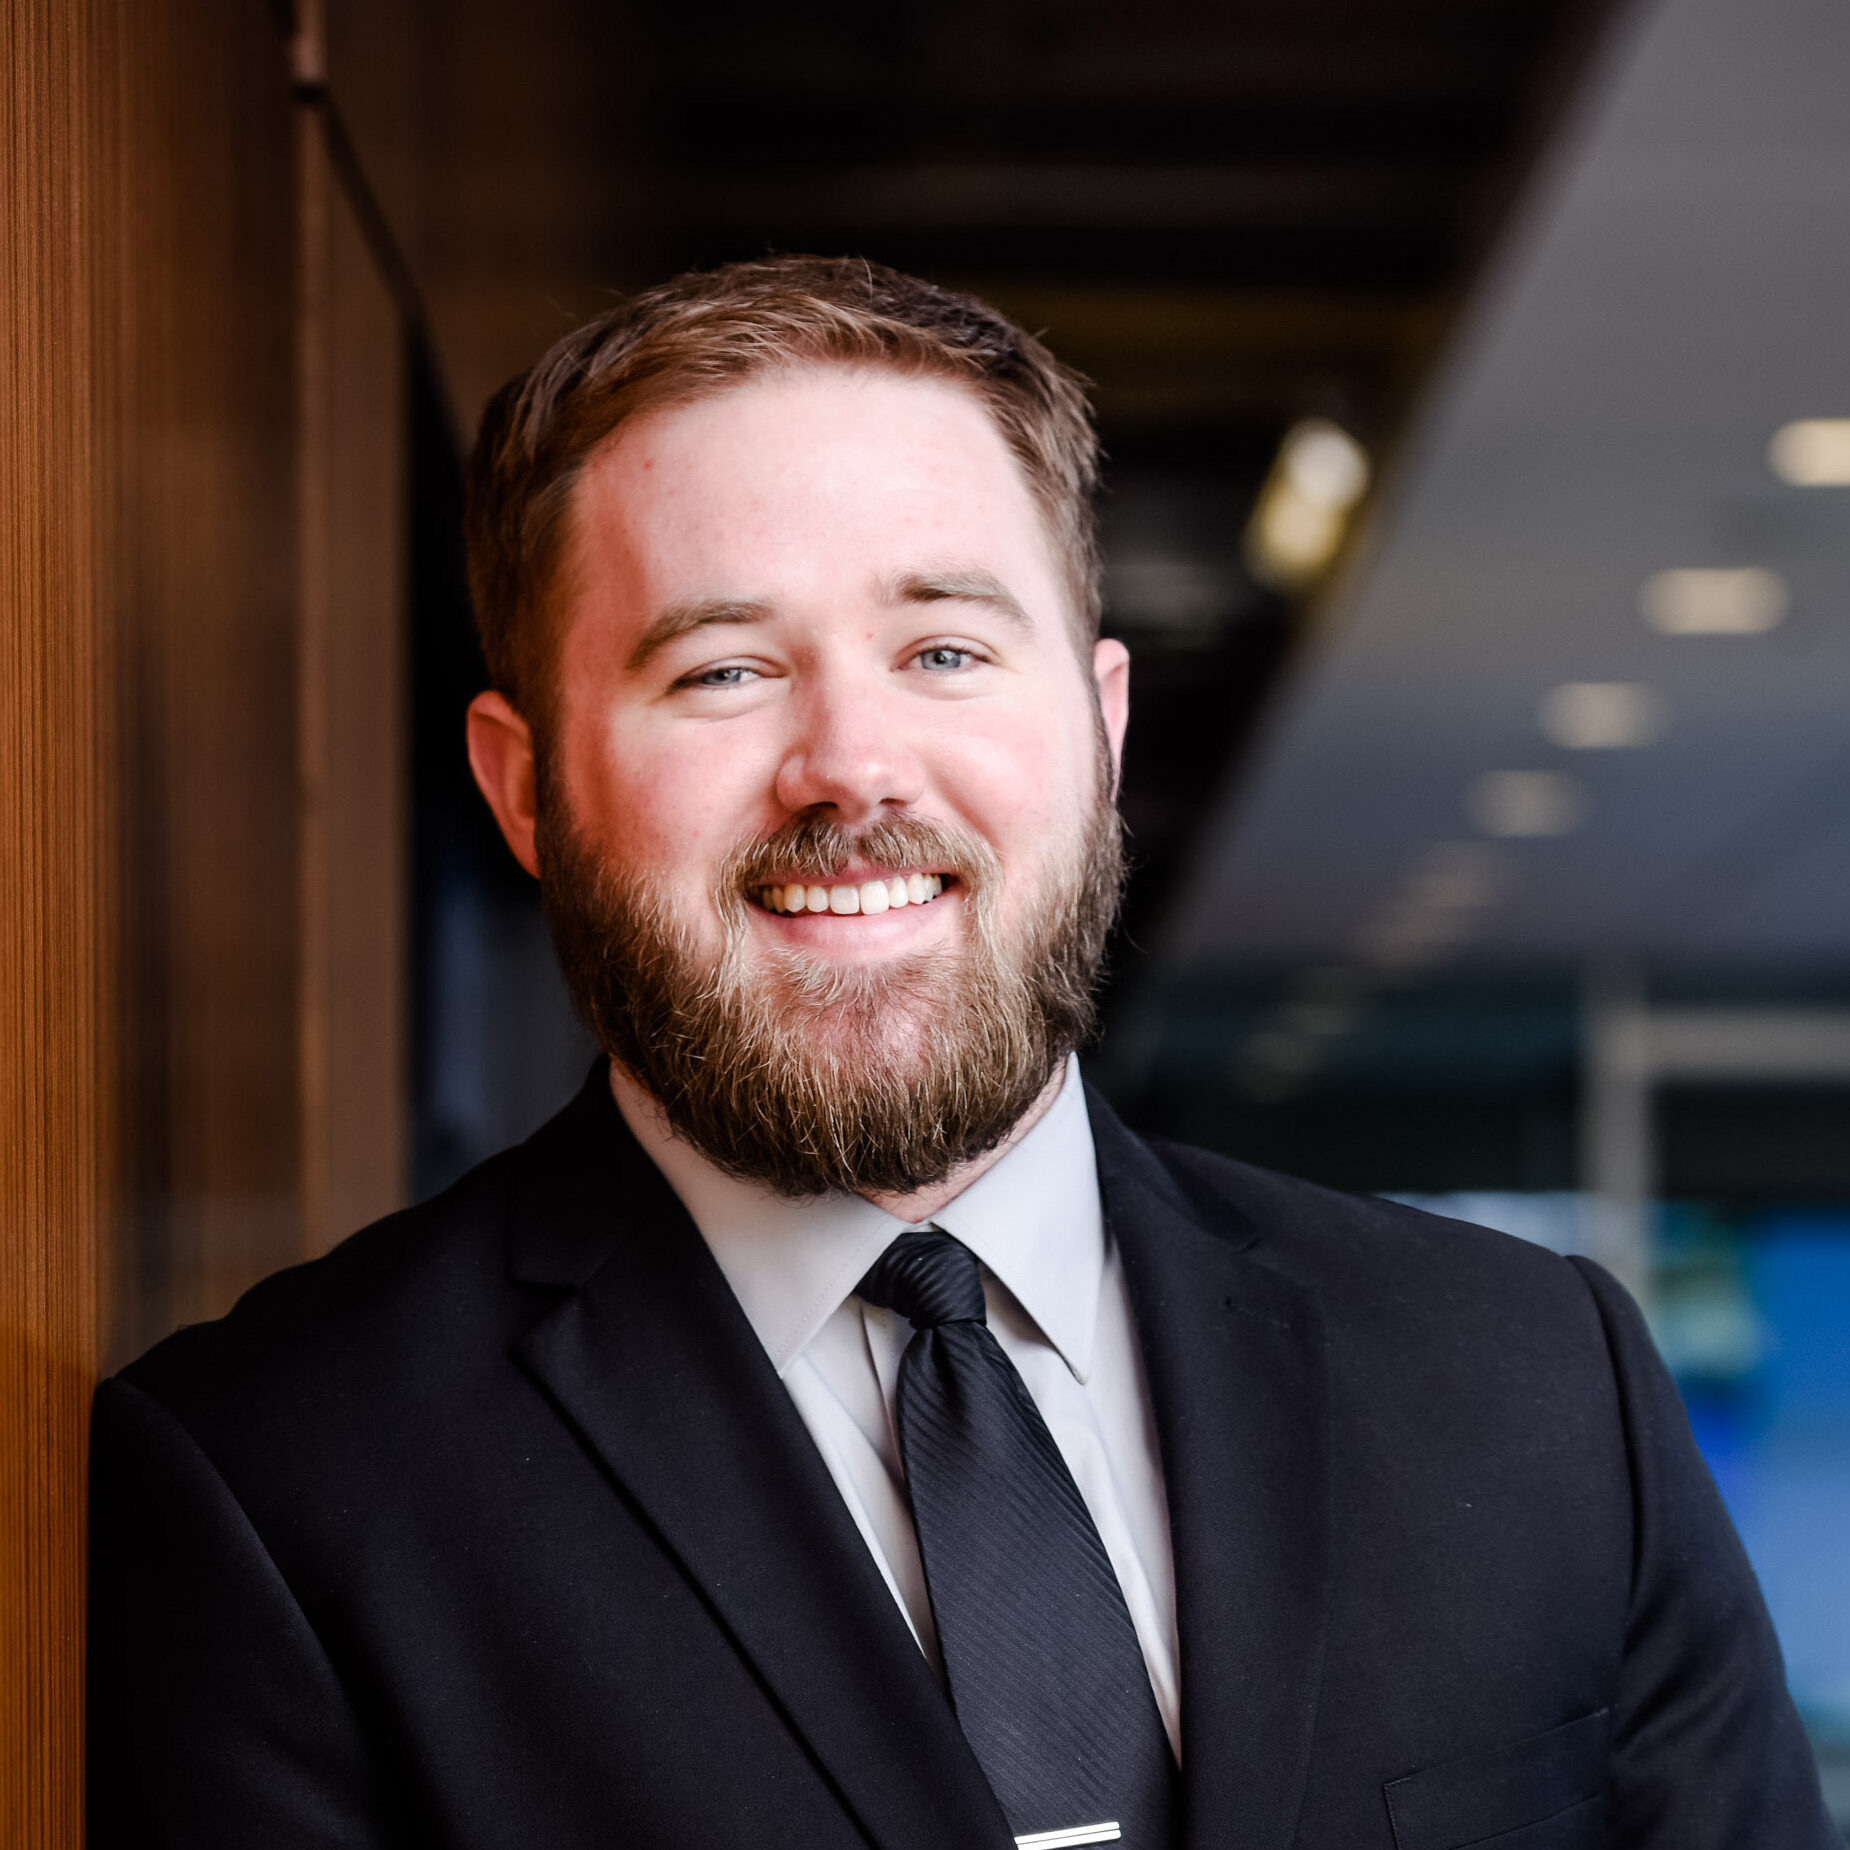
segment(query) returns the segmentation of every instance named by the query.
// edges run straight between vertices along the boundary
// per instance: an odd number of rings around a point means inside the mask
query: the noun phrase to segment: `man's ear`
[[[536,789],[534,750],[529,725],[500,693],[486,690],[471,702],[467,715],[467,744],[472,773],[518,863],[530,874],[537,876],[538,863],[535,845]]]
[[[1123,743],[1128,721],[1130,668],[1129,651],[1118,639],[1101,639],[1094,645],[1093,670],[1098,690],[1099,704],[1112,759],[1114,791],[1121,780]]]

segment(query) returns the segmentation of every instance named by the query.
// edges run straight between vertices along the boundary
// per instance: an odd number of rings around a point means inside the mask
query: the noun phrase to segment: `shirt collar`
[[[795,1202],[726,1173],[672,1132],[655,1101],[612,1065],[612,1086],[621,1114],[693,1218],[780,1375],[786,1372],[894,1238],[909,1224],[860,1197],[839,1194]],[[1082,1383],[1090,1373],[1105,1244],[1094,1149],[1077,1062],[1071,1057],[1056,1100],[1023,1138],[930,1221],[966,1244],[1015,1298]]]

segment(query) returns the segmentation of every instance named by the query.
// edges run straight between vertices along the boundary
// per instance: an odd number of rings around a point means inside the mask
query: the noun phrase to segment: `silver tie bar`
[[[1019,1850],[1078,1850],[1082,1846],[1112,1843],[1120,1840],[1121,1832],[1118,1821],[1107,1822],[1030,1833],[1016,1836],[1014,1841]]]

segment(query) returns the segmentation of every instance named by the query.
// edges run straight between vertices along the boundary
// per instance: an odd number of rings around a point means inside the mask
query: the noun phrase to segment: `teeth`
[[[909,905],[921,905],[938,896],[943,890],[943,877],[914,873],[908,876],[869,881],[858,886],[842,884],[826,887],[796,883],[759,889],[759,900],[768,911],[792,914],[829,912],[836,915],[877,914]]]

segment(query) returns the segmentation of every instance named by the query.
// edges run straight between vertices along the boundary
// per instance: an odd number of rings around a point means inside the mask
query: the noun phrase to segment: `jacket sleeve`
[[[1691,1434],[1680,1399],[1634,1302],[1601,1267],[1575,1259],[1598,1305],[1614,1362],[1629,1457],[1634,1506],[1632,1591],[1613,1740],[1607,1810],[1607,1843],[1619,1850],[1840,1850],[1844,1842],[1825,1811],[1810,1745],[1787,1689],[1780,1652],[1755,1576]]]
[[[359,1719],[320,1642],[236,1498],[187,1430],[156,1398],[117,1378],[99,1388],[93,1416],[88,1761],[90,1850],[232,1850],[384,1850],[409,1839],[391,1826]]]

